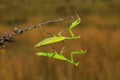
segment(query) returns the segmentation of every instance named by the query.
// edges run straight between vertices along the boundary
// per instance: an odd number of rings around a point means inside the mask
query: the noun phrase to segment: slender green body
[[[87,52],[85,52],[81,50],[82,51],[79,51],[71,52],[71,59],[70,60],[68,59],[64,56],[56,52],[52,53],[48,52],[40,52],[36,53],[37,56],[41,56],[49,58],[51,58],[64,61],[68,62],[76,66],[78,66],[79,63],[74,62],[74,60],[73,55],[76,54],[83,54]]]
[[[36,55],[45,57],[52,58],[60,60],[67,61],[68,59],[62,55],[58,54],[57,52],[53,53],[47,52],[39,52],[37,53],[36,54]]]
[[[37,44],[36,43],[35,47],[39,47],[51,44],[55,43],[69,39],[77,39],[81,37],[79,36],[74,37],[70,37],[58,36],[52,36],[54,37],[50,37],[43,40]]]
[[[65,37],[61,36],[60,37],[52,36],[54,37],[50,37],[43,40],[36,45],[35,46],[35,47],[39,47],[51,44],[65,40]]]

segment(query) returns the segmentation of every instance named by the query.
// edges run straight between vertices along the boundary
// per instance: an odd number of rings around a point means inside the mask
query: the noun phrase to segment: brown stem
[[[61,18],[54,20],[52,20],[41,23],[37,25],[27,27],[23,29],[19,29],[15,27],[12,32],[11,34],[10,34],[6,32],[4,32],[3,36],[0,37],[0,49],[1,49],[6,47],[5,43],[11,43],[15,41],[15,36],[20,35],[28,31],[32,30],[36,28],[42,27],[42,26],[54,23],[57,23],[69,20],[75,18],[72,16],[70,17],[65,18]]]

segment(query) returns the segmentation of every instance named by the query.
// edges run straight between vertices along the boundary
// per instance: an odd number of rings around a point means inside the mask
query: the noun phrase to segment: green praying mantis
[[[72,31],[72,29],[78,25],[81,21],[80,17],[79,19],[78,19],[71,24],[69,28],[69,31],[71,35],[71,37],[68,37],[62,36],[59,32],[58,36],[54,35],[52,37],[46,38],[40,42],[36,45],[35,46],[35,47],[39,47],[52,44],[55,43],[66,40],[72,39],[76,39],[80,38],[80,34],[79,36],[75,36]]]
[[[36,53],[37,56],[41,56],[49,58],[57,59],[58,60],[65,61],[76,66],[78,66],[79,63],[74,61],[73,55],[76,54],[85,54],[87,52],[82,50],[81,51],[77,51],[71,52],[71,59],[66,58],[66,57],[61,54],[56,52],[56,50],[54,53],[48,52],[40,52]]]
[[[69,37],[63,36],[60,34],[57,35],[59,36],[53,35],[52,37],[46,38],[34,46],[36,47],[40,47],[48,45],[62,41],[67,40],[73,39],[77,39],[80,38],[80,34],[79,36],[75,36],[73,32],[72,33],[72,29],[78,25],[81,21],[81,19],[79,18],[73,22],[70,26],[68,30],[69,30],[71,36]],[[70,57],[72,58],[70,59],[66,58],[65,56],[60,53],[59,53],[56,51],[52,53],[50,52],[40,52],[36,53],[37,56],[41,56],[49,58],[51,58],[64,61],[72,64],[76,66],[78,66],[79,63],[74,61],[74,59],[73,55],[76,54],[85,54],[86,52],[87,51],[79,50],[81,51],[77,51],[71,52]]]

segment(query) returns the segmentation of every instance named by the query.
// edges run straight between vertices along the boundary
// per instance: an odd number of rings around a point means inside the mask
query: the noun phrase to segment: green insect
[[[46,52],[40,52],[36,53],[37,56],[41,56],[49,58],[57,59],[58,60],[65,61],[72,64],[76,66],[78,66],[80,64],[77,62],[78,63],[74,62],[74,60],[73,55],[76,54],[85,54],[87,52],[82,50],[80,51],[71,52],[71,59],[70,60],[64,56],[60,54],[55,51],[54,53]]]
[[[71,35],[71,37],[67,37],[63,36],[59,33],[58,36],[53,35],[52,37],[46,38],[37,44],[36,43],[35,47],[39,47],[51,44],[62,41],[70,39],[76,39],[81,37],[79,36],[74,36],[74,35],[71,29],[72,29],[76,26],[81,22],[80,18],[78,19],[71,24],[69,28],[69,31]]]
[[[75,37],[72,31],[72,29],[78,25],[79,23],[80,25],[81,19],[80,18],[78,19],[71,24],[69,28],[69,31],[72,37]]]
[[[58,42],[62,41],[66,39],[66,37],[62,36],[57,36],[59,37],[55,36],[54,36],[47,38],[43,40],[37,44],[36,43],[35,47],[39,47],[47,45]]]
[[[37,44],[36,43],[35,47],[39,47],[51,44],[55,43],[66,40],[71,39],[76,39],[81,37],[79,36],[74,37],[70,37],[58,36],[53,36],[48,38],[47,38],[43,40]]]

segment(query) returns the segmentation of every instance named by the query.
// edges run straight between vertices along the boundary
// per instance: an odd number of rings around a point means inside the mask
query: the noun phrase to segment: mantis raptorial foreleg
[[[69,31],[72,37],[75,37],[73,31],[72,33],[72,29],[78,25],[81,21],[80,17],[79,19],[78,19],[71,24],[69,28]]]

